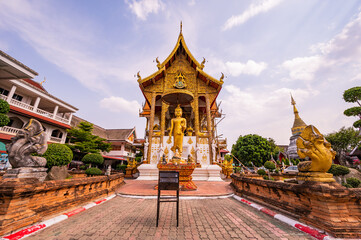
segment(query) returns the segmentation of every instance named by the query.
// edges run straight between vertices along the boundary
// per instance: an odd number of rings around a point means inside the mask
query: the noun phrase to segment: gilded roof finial
[[[161,64],[158,59],[158,56],[156,59],[158,69],[162,68],[161,67]]]
[[[40,83],[41,87],[43,84],[44,83],[46,82],[46,77],[43,78],[45,79],[41,82]]]
[[[201,63],[201,70],[203,70],[205,62],[206,62],[206,60],[203,56],[203,61]]]
[[[182,20],[180,23],[180,33],[182,33]]]
[[[223,82],[224,76],[225,75],[221,72],[220,82],[222,82],[223,84],[224,80]]]
[[[138,77],[138,81],[140,81],[141,80],[140,71],[138,71],[137,76]]]

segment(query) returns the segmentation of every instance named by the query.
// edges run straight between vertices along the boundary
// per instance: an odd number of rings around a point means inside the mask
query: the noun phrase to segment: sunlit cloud
[[[146,20],[148,15],[152,13],[156,14],[159,11],[164,9],[164,5],[161,0],[142,0],[138,1],[136,0],[132,0],[130,1],[126,0],[126,2],[131,10],[139,19],[144,21]]]
[[[116,97],[113,96],[102,99],[100,102],[100,106],[112,112],[118,113],[122,113],[122,112],[134,115],[137,115],[141,106],[137,101],[133,100],[134,101],[129,101],[121,97]]]
[[[228,30],[234,27],[242,24],[246,22],[250,19],[262,13],[268,12],[269,11],[278,5],[283,1],[281,0],[264,0],[255,4],[251,4],[242,14],[230,17],[226,22],[223,27],[223,30]]]

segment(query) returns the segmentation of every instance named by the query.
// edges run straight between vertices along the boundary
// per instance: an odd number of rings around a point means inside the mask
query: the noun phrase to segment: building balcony
[[[15,99],[11,99],[10,102],[8,101],[10,105],[11,106],[15,106],[17,107],[28,111],[42,116],[47,118],[52,119],[65,124],[70,125],[71,118],[65,118],[55,115],[54,117],[54,114],[46,111],[42,109],[38,108],[34,109],[34,106],[31,105],[17,100]],[[0,99],[6,100],[7,102],[7,96],[0,94]]]
[[[6,134],[13,135],[15,136],[19,131],[20,129],[7,126],[2,126],[4,127],[0,127],[0,132],[5,132]]]
[[[51,136],[49,140],[56,143],[61,143],[62,139],[60,138]]]

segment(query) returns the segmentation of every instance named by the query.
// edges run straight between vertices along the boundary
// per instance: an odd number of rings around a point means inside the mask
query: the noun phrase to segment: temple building
[[[295,117],[293,125],[291,129],[292,133],[292,135],[290,138],[290,143],[287,150],[287,154],[290,159],[298,159],[300,158],[297,153],[297,149],[296,142],[297,139],[305,128],[307,126],[305,122],[300,118],[299,113],[295,105],[297,104],[291,95],[291,103],[293,106],[294,113]]]
[[[130,160],[134,160],[136,155],[139,151],[143,151],[143,147],[144,139],[138,139],[137,136],[135,127],[127,129],[106,129],[92,123],[93,125],[92,134],[104,138],[107,142],[111,144],[111,149],[107,154],[106,152],[102,153],[104,159],[109,160],[113,160],[114,165],[119,164],[126,164]],[[82,122],[90,122],[79,117],[74,115],[71,124],[72,127],[76,127]]]
[[[149,76],[142,78],[138,72],[138,82],[141,90],[145,98],[145,103],[139,117],[146,117],[146,140],[144,150],[145,154],[144,163],[138,168],[140,172],[139,180],[153,180],[157,179],[158,173],[157,164],[164,154],[167,163],[174,157],[185,159],[190,158],[194,159],[199,167],[194,170],[193,177],[194,180],[220,180],[220,177],[214,177],[213,172],[217,172],[219,176],[220,167],[215,163],[219,154],[218,149],[218,143],[216,139],[214,126],[215,124],[215,118],[219,118],[221,115],[218,110],[216,100],[223,84],[223,73],[218,80],[203,71],[205,59],[200,63],[193,57],[186,44],[181,30],[176,45],[171,53],[162,63],[156,58],[157,66],[158,70]]]

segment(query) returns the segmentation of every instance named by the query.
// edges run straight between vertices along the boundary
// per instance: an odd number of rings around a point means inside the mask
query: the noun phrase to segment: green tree
[[[361,130],[361,87],[354,87],[345,91],[343,95],[343,99],[347,102],[356,103],[360,106],[356,106],[345,110],[344,113],[347,116],[355,116],[359,117],[359,120],[355,121],[353,125],[355,128],[359,128],[361,133]]]
[[[336,132],[325,135],[326,140],[331,143],[332,147],[332,149],[336,151],[337,153],[337,157],[342,164],[345,164],[345,155],[346,153],[351,151],[353,148],[357,146],[359,141],[361,140],[361,135],[360,137],[359,132],[352,127],[347,128],[343,127],[337,132]]]
[[[6,114],[9,112],[10,108],[9,103],[6,101],[2,99],[0,99],[0,127],[6,126],[10,121],[9,117]]]
[[[249,162],[252,162],[255,166],[259,167],[263,165],[263,163],[270,159],[270,153],[272,149],[270,142],[266,139],[258,135],[254,134],[248,134],[250,135],[240,136],[237,141],[232,147],[232,154],[241,161],[244,165],[249,165]]]
[[[79,159],[80,159],[88,153],[99,153],[100,151],[105,152],[109,152],[111,149],[111,144],[106,142],[106,140],[98,136],[92,134],[93,124],[86,122],[81,122],[78,126],[66,131],[68,131],[68,138],[70,143],[66,145],[74,152],[74,155],[77,155]]]
[[[82,161],[86,164],[91,164],[88,166],[92,167],[92,163],[93,164],[97,166],[101,165],[102,163],[103,165],[104,160],[103,156],[101,154],[97,153],[92,153],[85,155],[82,159]]]
[[[70,148],[63,144],[55,143],[53,143],[48,145],[48,149],[46,151],[42,156],[47,160],[47,164],[46,167],[50,169],[53,166],[62,166],[67,165],[71,162],[73,157],[73,153]]]

